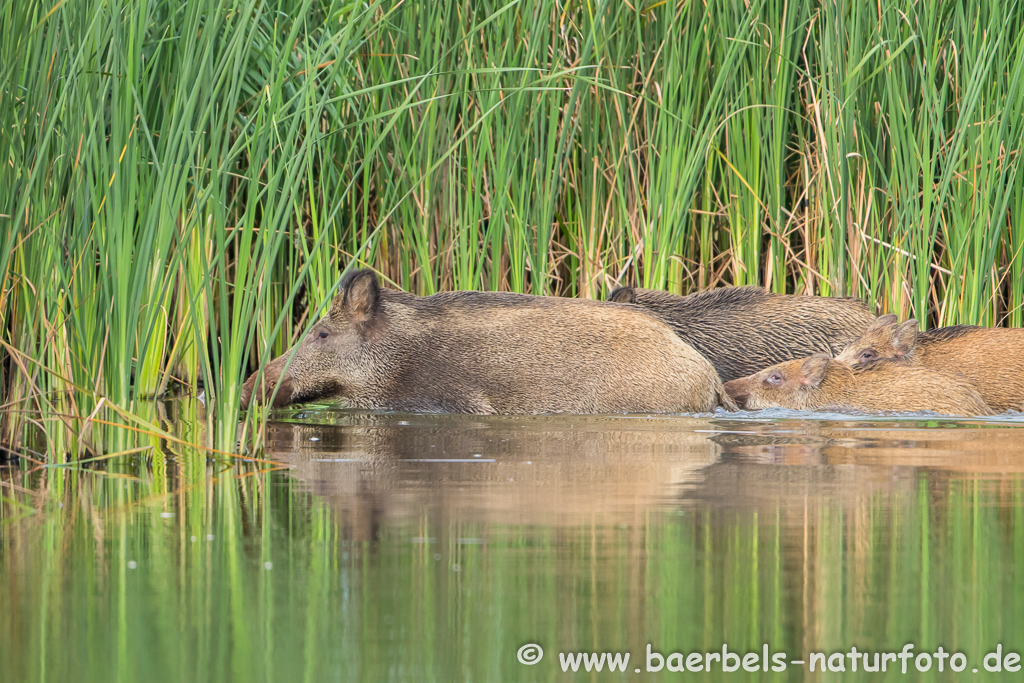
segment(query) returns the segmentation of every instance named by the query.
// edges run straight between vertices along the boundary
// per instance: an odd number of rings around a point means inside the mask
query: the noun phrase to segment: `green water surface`
[[[11,463],[0,473],[0,678],[4,681],[246,681],[869,680],[1019,680],[1024,672],[987,672],[982,659],[991,651],[1024,653],[1024,429],[1016,423],[937,420],[773,417],[452,417],[313,410],[284,412],[268,427],[265,462],[232,463],[165,443],[135,456],[80,469]],[[967,665],[961,673],[913,668],[902,675],[899,658],[877,673],[854,672],[844,655],[844,673],[810,671],[811,653],[899,652],[910,642],[914,653],[961,652]],[[756,671],[725,672],[719,660],[707,672],[647,671],[662,655],[720,652],[757,655]],[[566,656],[582,652],[630,654],[626,672],[572,670]],[[787,664],[783,672],[763,671],[764,648]]]

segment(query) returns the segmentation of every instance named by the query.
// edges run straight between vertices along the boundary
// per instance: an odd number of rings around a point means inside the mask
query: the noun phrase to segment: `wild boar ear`
[[[897,356],[904,357],[910,355],[915,347],[918,333],[918,320],[911,318],[906,321],[897,327],[894,337],[893,342]]]
[[[380,290],[376,275],[371,269],[364,269],[350,273],[342,280],[341,291],[333,300],[329,314],[331,318],[341,318],[358,323],[370,322],[378,310],[380,295]]]
[[[806,359],[801,366],[802,382],[806,386],[814,387],[820,384],[825,375],[832,358],[826,354],[814,354]]]
[[[898,317],[894,314],[885,314],[887,315],[879,316],[869,327],[869,329],[877,330],[898,324]]]
[[[618,287],[610,293],[607,299],[609,302],[635,304],[636,300],[635,289],[632,287]]]

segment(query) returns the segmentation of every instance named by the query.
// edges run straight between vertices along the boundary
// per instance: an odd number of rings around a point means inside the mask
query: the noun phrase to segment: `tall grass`
[[[348,3],[324,0],[38,2],[1,0],[0,10],[0,359],[4,441],[19,447],[29,411],[41,414],[48,452],[75,457],[92,442],[124,450],[118,426],[98,440],[99,420],[155,431],[140,419],[139,400],[202,385],[212,399],[211,446],[234,450],[239,383],[260,361],[285,349],[315,319],[347,266],[370,265],[396,286],[424,294],[457,287],[599,298],[620,282],[686,292],[727,283],[760,285],[776,291],[867,296],[880,310],[916,316],[926,324],[1022,324],[1024,200],[1020,170],[1024,128],[1024,12],[1016,2],[869,4],[846,0],[647,3],[595,2]]]

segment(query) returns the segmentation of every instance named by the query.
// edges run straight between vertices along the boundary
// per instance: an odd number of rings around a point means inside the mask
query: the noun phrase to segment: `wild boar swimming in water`
[[[744,377],[774,364],[823,352],[832,355],[862,334],[875,317],[864,300],[852,298],[774,294],[755,286],[720,288],[685,296],[681,296],[662,291],[625,287],[618,288],[609,295],[609,301],[639,305],[670,325],[682,339],[694,347],[712,363],[723,381]]]
[[[894,314],[879,317],[862,335],[836,357],[853,366],[888,359],[901,360],[913,365],[955,374],[963,377],[975,386],[987,403],[997,412],[1024,410],[1024,329],[984,327],[961,325],[934,329],[922,332],[918,331],[918,323],[914,318],[900,323]]]
[[[662,322],[633,307],[594,301],[504,293],[453,292],[424,297],[381,288],[373,271],[361,270],[347,275],[328,312],[295,347],[266,365],[258,388],[256,372],[243,385],[242,405],[269,399],[280,379],[274,400],[276,406],[323,397],[342,397],[359,408],[483,414],[656,412],[661,413],[710,411],[720,404],[734,409],[713,366]]]
[[[751,409],[778,407],[800,410],[843,410],[909,412],[925,411],[962,416],[991,415],[992,411],[974,387],[962,377],[892,361],[881,361],[853,368],[824,354],[816,354],[807,358],[790,361],[765,369],[747,377],[729,381],[725,385],[727,391],[739,406]]]

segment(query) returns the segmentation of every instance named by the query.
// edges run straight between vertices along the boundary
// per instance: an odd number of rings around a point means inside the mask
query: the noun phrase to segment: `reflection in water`
[[[650,508],[672,502],[679,486],[699,480],[701,470],[717,460],[720,449],[707,435],[707,422],[693,419],[561,417],[503,417],[388,415],[370,417],[344,415],[334,424],[273,423],[268,427],[265,445],[267,455],[290,464],[292,476],[308,484],[313,492],[341,512],[362,519],[415,517],[428,510],[438,519],[526,525],[638,524]]]
[[[281,412],[266,433],[266,454],[288,468],[218,463],[183,452],[172,453],[165,470],[142,462],[101,473],[7,472],[0,511],[0,578],[11,590],[1,595],[0,666],[16,680],[563,680],[559,651],[630,651],[632,669],[644,669],[647,644],[660,651],[760,651],[764,643],[796,660],[813,651],[927,649],[961,650],[975,666],[995,644],[1024,652],[1024,501],[1020,476],[1024,463],[1024,433],[1016,423],[927,419],[808,419],[806,415],[720,414],[712,418],[432,416],[309,410]],[[533,667],[518,663],[515,651],[525,643],[541,643],[547,655]],[[761,680],[764,674],[718,671],[704,680]],[[781,678],[818,680],[795,664]],[[919,678],[946,678],[933,670]]]

